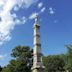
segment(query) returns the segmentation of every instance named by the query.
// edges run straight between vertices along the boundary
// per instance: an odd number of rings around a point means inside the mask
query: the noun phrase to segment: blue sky
[[[65,45],[70,44],[72,43],[72,31],[71,33],[72,29],[72,3],[71,5],[72,1],[70,0],[11,0],[13,1],[9,0],[0,0],[0,65],[4,66],[4,65],[8,64],[8,62],[11,58],[10,54],[11,54],[13,48],[19,45],[30,46],[32,49],[33,47],[33,30],[34,18],[36,14],[38,15],[39,19],[39,23],[41,27],[40,31],[41,35],[42,52],[45,55],[50,55],[66,53],[67,52],[67,48],[66,50]]]

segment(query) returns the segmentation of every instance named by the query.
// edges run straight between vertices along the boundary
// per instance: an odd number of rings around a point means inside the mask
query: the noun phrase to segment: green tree
[[[2,71],[2,67],[0,65],[0,72]]]
[[[53,56],[48,56],[43,58],[43,62],[45,66],[45,72],[60,72],[65,71],[64,66],[65,66],[65,62],[63,58],[58,55],[51,55]]]
[[[66,45],[66,47],[68,50],[67,55],[66,53],[67,58],[66,59],[67,63],[66,66],[69,71],[70,72],[72,72],[72,45]]]
[[[19,46],[15,47],[12,51],[11,56],[15,58],[14,59],[10,61],[8,65],[4,68],[2,72],[31,72],[32,62],[32,54],[33,52],[31,48],[27,46]]]
[[[6,66],[6,67],[3,68],[1,72],[11,72],[10,68]]]
[[[25,46],[19,46],[15,47],[12,51],[12,55],[11,53],[12,57],[16,58],[16,63],[17,61],[16,66],[16,72],[31,72],[32,60],[32,49],[29,48],[31,47]]]

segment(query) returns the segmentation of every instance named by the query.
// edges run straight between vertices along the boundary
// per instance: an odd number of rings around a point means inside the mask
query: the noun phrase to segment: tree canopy
[[[2,71],[2,67],[0,65],[0,72]]]
[[[49,55],[51,56],[44,57],[43,61],[45,66],[45,72],[56,72],[61,71],[59,72],[65,71],[64,66],[65,66],[65,62],[63,58],[62,58],[58,55]]]
[[[3,69],[0,65],[0,72],[31,72],[32,63],[34,62],[32,62],[33,60],[32,56],[33,58],[33,50],[28,46],[16,46],[16,47],[12,49],[11,57],[12,55],[13,59],[10,60],[8,65],[6,65]],[[66,47],[68,50],[66,54],[54,55],[44,56],[43,54],[43,63],[45,67],[45,72],[63,72],[67,70],[70,72],[72,72],[72,45],[66,45]]]
[[[68,50],[66,57],[67,56],[66,62],[67,60],[67,62],[66,66],[68,71],[71,72],[72,72],[72,45],[66,45],[66,47]]]
[[[12,51],[11,56],[15,58],[11,60],[8,65],[4,68],[2,72],[31,72],[32,60],[32,49],[30,47],[26,46],[19,46],[15,47]]]

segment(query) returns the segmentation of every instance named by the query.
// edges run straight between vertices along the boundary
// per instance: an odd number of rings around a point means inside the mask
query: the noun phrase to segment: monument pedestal
[[[46,67],[42,66],[36,66],[34,67],[33,65],[32,70],[32,72],[44,72],[44,68]]]

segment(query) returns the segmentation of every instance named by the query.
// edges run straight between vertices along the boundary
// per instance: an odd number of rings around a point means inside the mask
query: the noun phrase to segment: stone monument
[[[38,16],[36,14],[35,21],[33,29],[34,27],[34,43],[33,56],[33,65],[31,69],[32,69],[32,72],[43,72],[45,67],[43,66],[42,59],[41,47],[40,38],[40,26],[38,22]]]

